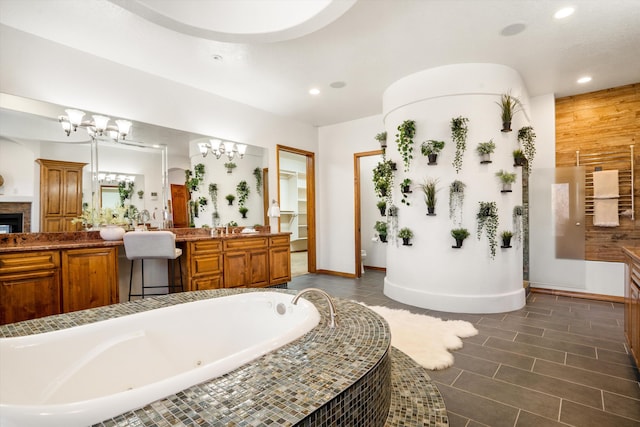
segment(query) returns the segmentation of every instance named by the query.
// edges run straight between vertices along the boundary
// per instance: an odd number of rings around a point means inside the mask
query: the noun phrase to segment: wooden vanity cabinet
[[[6,324],[61,313],[60,258],[58,251],[34,252],[6,254],[0,255],[0,324]]]
[[[117,248],[113,247],[103,248],[66,249],[62,251],[61,271],[62,281],[62,296],[63,312],[69,312],[119,303],[118,288]]]
[[[636,251],[625,249],[627,260],[627,283],[625,289],[625,312],[624,319],[625,333],[630,350],[637,367],[640,367],[640,247],[634,250]]]
[[[40,232],[51,232],[74,231],[78,230],[78,225],[70,223],[72,219],[78,217],[82,214],[82,171],[86,163],[69,162],[43,159],[36,160],[40,165]]]
[[[212,289],[216,289],[224,287],[223,276],[222,271],[223,267],[222,256],[222,241],[218,240],[204,240],[200,241],[190,242],[186,244],[186,258],[188,265],[186,266],[189,283],[186,288],[192,291]]]
[[[246,238],[225,240],[223,243],[223,257],[224,285],[226,288],[235,287],[261,287],[269,285],[269,262],[268,241],[268,237],[250,238]]]
[[[290,256],[290,238],[288,234],[283,236],[274,236],[269,238],[269,284],[272,285],[284,284],[291,280]]]

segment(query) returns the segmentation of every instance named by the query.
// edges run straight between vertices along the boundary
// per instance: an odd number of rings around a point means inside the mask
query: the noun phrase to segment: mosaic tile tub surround
[[[335,329],[327,328],[328,308],[325,301],[312,293],[304,296],[316,305],[322,317],[319,325],[301,338],[230,373],[184,390],[135,410],[105,421],[100,425],[138,425],[149,426],[172,425],[227,426],[233,425],[252,426],[266,425],[281,426],[295,425],[316,426],[348,425],[373,427],[385,425],[391,400],[391,377],[390,334],[386,323],[375,313],[353,302],[335,299],[340,325]],[[56,330],[172,305],[255,290],[215,290],[175,294],[0,326],[0,336],[4,337],[25,335]],[[279,291],[294,295],[293,291]]]

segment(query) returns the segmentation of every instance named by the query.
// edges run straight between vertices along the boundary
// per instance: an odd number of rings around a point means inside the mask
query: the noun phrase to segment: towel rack
[[[593,187],[593,173],[598,167],[602,170],[609,170],[618,169],[618,175],[620,194],[618,208],[618,212],[620,216],[628,217],[634,220],[635,216],[634,185],[634,145],[629,145],[629,151],[613,151],[598,153],[582,153],[576,150],[576,166],[585,166],[585,215],[593,215],[594,208]]]

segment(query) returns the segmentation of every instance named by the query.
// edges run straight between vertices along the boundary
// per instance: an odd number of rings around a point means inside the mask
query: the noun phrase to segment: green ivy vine
[[[480,207],[476,217],[477,219],[477,238],[480,239],[482,234],[484,228],[490,246],[491,258],[495,258],[497,243],[497,230],[499,221],[497,207],[495,202],[479,202]]]
[[[460,116],[451,120],[450,129],[451,127],[452,139],[456,145],[456,151],[453,164],[457,174],[461,170],[463,155],[466,149],[466,140],[468,132],[468,128],[467,124],[470,119]]]
[[[405,173],[409,171],[410,163],[413,156],[413,139],[415,135],[415,121],[411,120],[406,120],[397,127],[398,132],[396,135],[397,148],[403,159]]]

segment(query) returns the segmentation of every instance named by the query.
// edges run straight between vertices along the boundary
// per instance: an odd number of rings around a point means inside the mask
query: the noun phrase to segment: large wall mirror
[[[116,142],[108,137],[100,138],[94,143],[85,128],[79,128],[67,137],[57,117],[65,114],[65,109],[77,106],[64,106],[0,93],[0,174],[4,179],[4,185],[0,187],[0,212],[11,210],[10,205],[27,201],[33,202],[30,227],[22,232],[39,231],[39,170],[35,160],[39,158],[84,163],[82,200],[85,207],[93,206],[102,207],[115,202],[115,189],[121,180],[134,178],[133,190],[127,202],[136,207],[139,211],[147,210],[156,226],[162,221],[162,212],[171,196],[170,184],[185,185],[185,171],[204,161],[207,165],[207,178],[195,196],[209,198],[208,184],[216,182],[220,187],[221,204],[226,194],[235,194],[237,183],[244,180],[254,188],[256,168],[262,170],[267,164],[266,149],[250,145],[244,158],[233,160],[238,166],[231,176],[224,167],[225,159],[203,158],[198,149],[198,142],[215,137],[186,132],[131,120],[133,126],[124,141]],[[262,222],[263,214],[262,192],[254,190],[250,197],[251,225]],[[224,220],[240,222],[241,214],[230,209],[224,213]],[[191,225],[211,224],[211,220],[202,219]],[[87,118],[97,112],[85,111]]]

